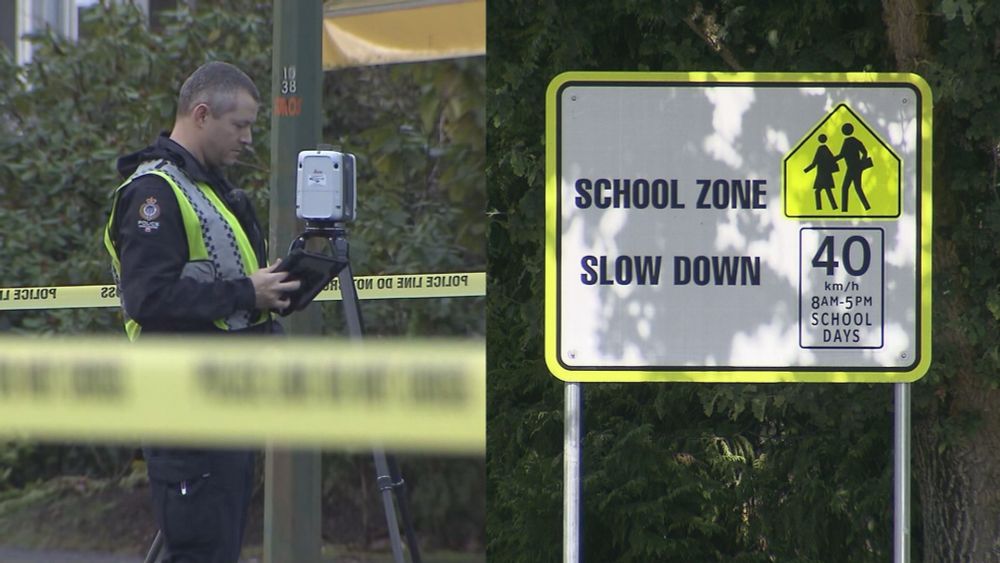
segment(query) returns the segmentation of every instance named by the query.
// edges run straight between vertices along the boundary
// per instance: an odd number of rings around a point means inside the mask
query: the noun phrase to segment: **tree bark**
[[[949,381],[947,396],[937,407],[915,419],[913,438],[915,471],[922,511],[924,562],[929,563],[959,562],[984,563],[1000,561],[1000,474],[1000,410],[1000,392],[990,388],[980,375],[957,375]],[[961,427],[949,429],[948,421],[959,421],[967,419],[975,426],[971,429]]]
[[[896,61],[897,70],[911,72],[915,70],[924,54],[926,46],[927,18],[927,0],[883,0],[883,21],[886,26],[887,35]]]

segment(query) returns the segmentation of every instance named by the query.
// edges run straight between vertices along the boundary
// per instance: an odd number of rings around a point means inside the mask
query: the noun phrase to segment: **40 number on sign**
[[[884,234],[881,228],[803,228],[800,232],[800,347],[818,349],[882,348],[884,344]]]

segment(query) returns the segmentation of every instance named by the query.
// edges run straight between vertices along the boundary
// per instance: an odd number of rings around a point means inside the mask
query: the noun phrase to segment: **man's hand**
[[[275,272],[276,267],[282,262],[279,258],[275,263],[268,267],[260,269],[252,274],[250,278],[254,288],[257,308],[261,310],[283,310],[289,306],[290,300],[286,297],[286,293],[294,291],[300,287],[299,280],[283,281],[288,277],[288,272]]]

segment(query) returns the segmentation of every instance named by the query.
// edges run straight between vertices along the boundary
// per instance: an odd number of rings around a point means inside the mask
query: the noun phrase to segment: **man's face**
[[[227,166],[235,163],[242,151],[249,147],[252,141],[251,129],[257,118],[258,105],[250,94],[241,90],[236,94],[236,104],[234,109],[215,117],[210,111],[206,117],[204,132],[203,154],[207,165],[215,167]]]

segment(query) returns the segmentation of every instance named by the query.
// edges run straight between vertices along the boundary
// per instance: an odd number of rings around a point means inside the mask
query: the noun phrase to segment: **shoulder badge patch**
[[[159,224],[156,220],[160,214],[160,209],[154,197],[148,197],[139,209],[139,214],[141,218],[138,222],[138,228],[148,233],[159,228]]]
[[[157,204],[157,200],[153,197],[149,197],[140,208],[140,216],[149,221],[156,219],[160,213],[160,209]]]

